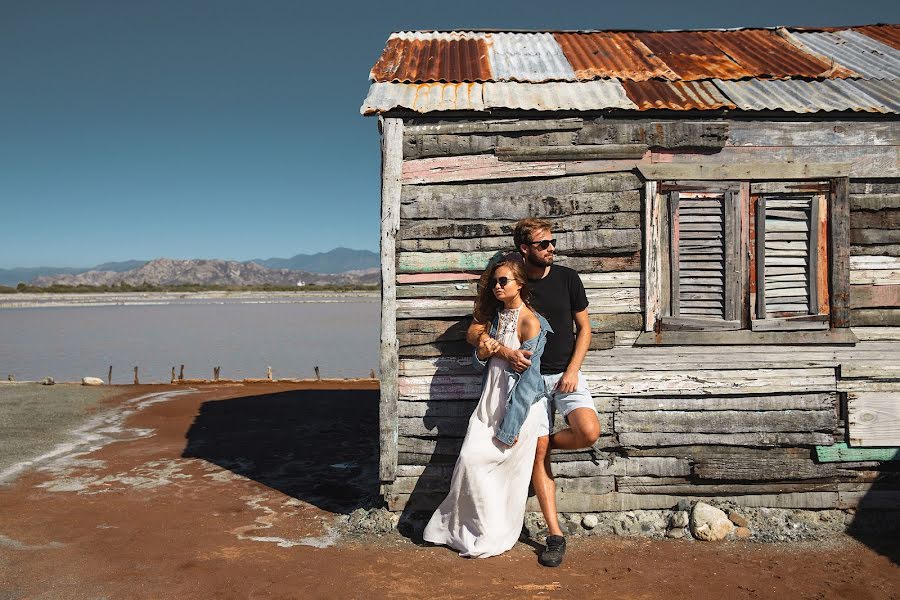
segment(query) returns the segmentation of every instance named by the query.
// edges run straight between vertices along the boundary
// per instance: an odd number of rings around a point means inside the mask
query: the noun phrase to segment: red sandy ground
[[[197,392],[148,406],[128,417],[125,427],[153,429],[151,436],[115,442],[78,458],[91,460],[57,472],[32,471],[0,491],[0,599],[179,598],[541,598],[690,599],[749,598],[850,598],[854,600],[900,598],[900,567],[850,538],[828,545],[767,545],[744,542],[710,543],[612,538],[572,539],[565,565],[555,570],[538,566],[533,548],[522,543],[503,556],[482,560],[463,560],[447,549],[417,546],[398,535],[338,540],[327,548],[287,544],[307,538],[326,538],[334,514],[304,500],[302,490],[291,495],[203,459],[181,457],[205,402],[206,410],[220,406],[217,402],[251,396],[263,404],[271,393],[298,389],[297,385],[276,384],[199,386]],[[177,389],[171,386],[130,386],[103,408],[115,410],[140,394]],[[341,440],[340,424],[360,418],[351,412],[338,410],[332,423],[319,423],[319,428],[338,424],[333,434]]]

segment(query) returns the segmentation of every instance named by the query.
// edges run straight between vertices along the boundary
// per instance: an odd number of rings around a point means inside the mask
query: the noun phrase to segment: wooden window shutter
[[[711,190],[685,192],[673,191],[668,194],[668,254],[670,290],[668,315],[661,318],[661,326],[666,329],[695,330],[725,330],[740,329],[741,306],[739,270],[734,267],[739,262],[740,234],[739,217],[736,211],[738,192],[732,189]]]
[[[823,299],[823,290],[827,287],[825,261],[824,196],[813,194],[794,194],[790,195],[763,195],[757,199],[755,221],[755,255],[756,285],[755,312],[750,326],[754,330],[828,329],[827,297]]]

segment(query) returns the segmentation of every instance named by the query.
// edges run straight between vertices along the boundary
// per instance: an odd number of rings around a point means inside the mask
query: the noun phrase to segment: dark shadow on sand
[[[186,436],[188,441],[181,457],[202,459],[328,511],[347,514],[358,508],[374,508],[382,505],[378,477],[378,441],[379,393],[375,390],[296,390],[292,391],[204,402]]]

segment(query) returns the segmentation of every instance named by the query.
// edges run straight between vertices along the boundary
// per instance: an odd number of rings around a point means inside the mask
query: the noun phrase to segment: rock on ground
[[[734,525],[728,518],[725,512],[703,502],[699,502],[695,504],[691,513],[691,532],[695,538],[705,541],[717,541],[725,538],[732,532]]]

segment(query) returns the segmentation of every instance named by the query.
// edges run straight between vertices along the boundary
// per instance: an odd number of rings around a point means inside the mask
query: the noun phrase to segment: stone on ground
[[[732,532],[734,525],[723,511],[719,509],[702,502],[698,502],[693,508],[690,521],[691,532],[695,538],[705,541],[715,541],[723,539]]]

